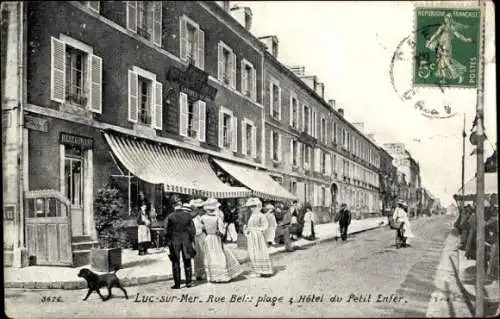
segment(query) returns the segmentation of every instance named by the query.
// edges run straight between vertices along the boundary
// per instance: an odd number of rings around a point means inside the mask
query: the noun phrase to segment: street
[[[422,218],[412,221],[412,229],[416,236],[410,243],[411,247],[400,249],[394,248],[394,232],[387,227],[369,231],[350,237],[347,242],[330,241],[291,253],[284,253],[272,257],[276,274],[269,278],[249,278],[249,264],[244,265],[245,271],[244,276],[228,284],[202,283],[190,289],[171,290],[172,281],[128,287],[129,300],[125,300],[120,289],[113,290],[113,298],[104,303],[94,292],[87,301],[82,301],[87,290],[36,290],[6,289],[6,314],[13,318],[30,317],[91,317],[98,313],[100,318],[126,317],[257,317],[261,316],[286,317],[402,317],[451,316],[467,315],[467,309],[453,277],[441,269],[448,258],[442,254],[443,248],[453,244],[448,238],[454,217],[436,216],[429,218]],[[42,302],[43,297],[49,298],[48,302]]]

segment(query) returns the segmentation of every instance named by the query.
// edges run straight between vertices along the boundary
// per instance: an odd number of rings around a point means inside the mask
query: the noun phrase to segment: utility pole
[[[480,1],[480,17],[481,21],[480,30],[480,63],[478,71],[478,81],[476,109],[477,125],[477,133],[478,139],[476,156],[477,160],[476,195],[477,238],[476,239],[476,294],[475,317],[484,317],[484,288],[485,266],[485,239],[484,200],[484,136],[484,77],[485,63],[484,59],[485,31],[485,23],[486,1]]]

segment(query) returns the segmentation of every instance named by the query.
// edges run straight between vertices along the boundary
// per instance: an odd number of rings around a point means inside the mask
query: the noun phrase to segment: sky
[[[402,142],[420,165],[422,184],[446,206],[453,202],[452,196],[461,185],[461,167],[462,145],[461,133],[465,116],[467,134],[471,129],[476,107],[476,89],[446,89],[444,94],[422,90],[423,94],[434,101],[451,103],[457,115],[447,119],[429,119],[416,110],[413,105],[403,102],[393,88],[389,75],[392,57],[399,42],[413,32],[415,2],[403,2],[271,1],[232,1],[231,5],[247,6],[252,10],[253,16],[251,32],[256,36],[277,35],[279,42],[278,58],[284,65],[304,65],[307,75],[316,75],[325,85],[325,99],[335,99],[344,110],[346,119],[352,122],[363,122],[365,134],[373,133],[378,144],[390,142]],[[494,15],[492,3],[488,3],[486,19],[485,70],[485,129],[490,142],[485,141],[485,157],[491,155],[496,144],[496,128]],[[476,157],[469,155],[475,147],[466,139],[465,181],[472,179],[476,170]],[[405,78],[400,76],[394,83],[405,82]],[[407,76],[408,83],[412,80]]]

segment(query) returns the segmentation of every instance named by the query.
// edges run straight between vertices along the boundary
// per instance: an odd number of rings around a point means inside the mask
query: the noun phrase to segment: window
[[[334,120],[333,125],[333,129],[332,133],[333,137],[333,143],[335,143],[336,145],[337,141],[337,124]]]
[[[161,130],[163,121],[163,110],[162,95],[163,97],[162,83],[156,81],[156,75],[150,72],[134,66],[131,70],[128,71],[129,90],[128,95],[129,106],[128,111],[128,120],[131,122],[149,126],[151,126],[156,129]]]
[[[324,144],[325,142],[326,144],[326,121],[323,117],[321,120],[321,128],[320,137]]]
[[[157,45],[161,47],[162,39],[162,1],[127,1],[126,14],[126,19],[127,29],[133,32],[148,40],[152,40]]]
[[[304,105],[304,109],[303,114],[304,118],[303,122],[304,126],[304,132],[311,134],[310,129],[310,116],[309,111],[310,113],[310,109],[308,106]]]
[[[272,80],[270,84],[270,112],[272,117],[277,120],[281,120],[281,89],[278,82],[274,80]]]
[[[197,138],[197,133],[199,129],[198,120],[199,114],[194,101],[190,99],[188,99],[188,137],[193,138]]]
[[[273,130],[272,139],[273,146],[272,155],[272,159],[275,161],[279,161],[279,134],[274,131]]]
[[[292,128],[297,129],[298,129],[298,102],[296,97],[292,95],[294,93],[291,93],[290,102],[290,124]]]
[[[244,95],[254,100],[256,99],[256,71],[252,64],[246,60],[242,58],[241,77],[241,90]]]
[[[326,191],[325,187],[322,186],[321,189],[321,197],[320,202],[321,206],[325,207],[326,205]]]
[[[290,144],[291,148],[290,153],[291,151],[291,161],[293,166],[297,166],[298,164],[298,143],[297,141],[292,139]]]
[[[84,108],[88,108],[92,111],[98,113],[102,113],[102,60],[100,57],[93,55],[93,49],[87,45],[62,34],[59,39],[51,37],[51,77],[50,88],[51,100],[61,103],[67,103]]]
[[[238,151],[237,146],[237,118],[233,116],[233,112],[221,106],[219,113],[219,147],[227,149],[231,149],[234,153]]]
[[[315,110],[313,110],[312,113],[312,122],[311,124],[312,136],[316,138],[318,137],[317,120],[317,114]]]
[[[347,139],[346,132],[345,128],[342,128],[342,144],[345,149],[347,146]]]
[[[181,60],[185,61],[193,65],[194,65],[200,69],[204,70],[205,48],[204,50],[205,38],[204,32],[200,29],[199,25],[187,17],[183,15],[180,19],[180,56]]]
[[[218,79],[222,82],[230,86],[235,89],[236,87],[236,56],[233,52],[232,49],[222,42],[219,42],[218,49]]]
[[[290,192],[293,194],[298,195],[297,192],[297,181],[293,180],[291,180],[290,185]]]
[[[326,169],[327,153],[325,152],[321,152],[321,164],[320,162],[321,172],[322,174],[326,174]]]
[[[251,156],[252,158],[256,158],[256,150],[257,146],[256,141],[256,127],[254,124],[254,122],[245,118],[242,122],[242,153],[247,156]]]
[[[83,187],[84,183],[83,172],[83,150],[78,147],[65,146],[64,157],[64,162],[65,196],[69,199],[72,206],[75,207],[82,207],[83,201]]]

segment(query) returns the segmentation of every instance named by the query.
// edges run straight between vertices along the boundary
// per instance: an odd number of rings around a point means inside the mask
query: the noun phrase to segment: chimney
[[[312,90],[316,91],[317,81],[317,77],[315,76],[301,76],[302,81],[308,85]]]
[[[351,124],[353,124],[353,126],[354,126],[362,133],[364,133],[364,123],[362,122],[356,122]]]
[[[276,58],[278,58],[278,43],[279,45],[278,39],[276,36],[273,35],[269,36],[259,37],[259,40],[264,44],[265,44],[269,52]]]
[[[253,17],[251,9],[248,7],[244,7],[234,6],[234,7],[229,10],[231,10],[231,14],[246,30],[250,31],[252,24],[252,17]]]
[[[343,117],[344,117],[344,109],[343,108],[339,108],[338,110],[337,108],[337,112]]]
[[[305,74],[305,67],[303,66],[289,66],[288,68],[296,75],[300,77],[304,76]]]
[[[318,82],[317,83],[316,88],[315,90],[318,95],[323,99],[324,99],[324,83]]]
[[[336,104],[336,100],[334,99],[330,99],[329,98],[328,103],[332,108],[334,110],[335,110]]]

